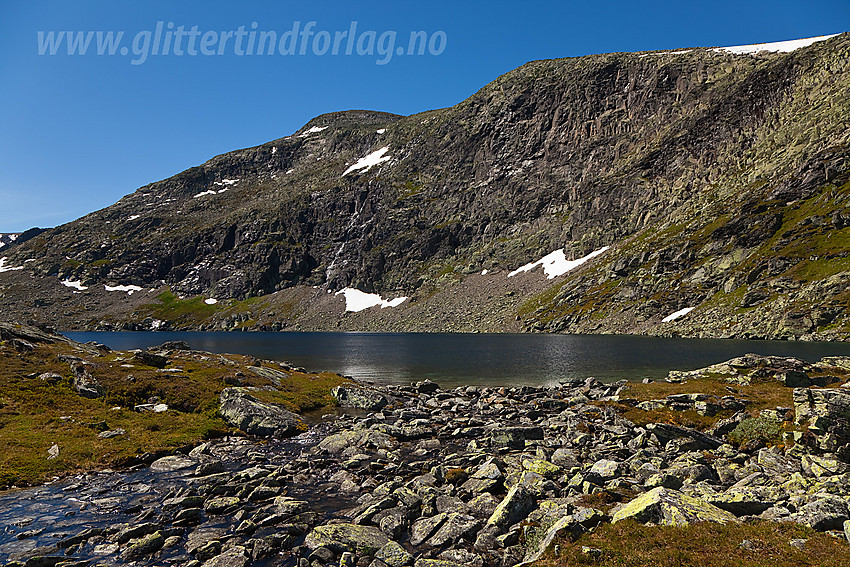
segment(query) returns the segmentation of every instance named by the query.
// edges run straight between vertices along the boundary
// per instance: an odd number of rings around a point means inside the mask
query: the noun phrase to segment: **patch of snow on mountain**
[[[788,53],[815,43],[826,40],[840,34],[832,34],[810,38],[748,45],[724,47],[713,49],[717,52],[723,52],[741,55],[758,53],[764,51]]]
[[[376,130],[378,131],[375,132],[380,135],[380,134],[384,134],[386,131],[386,129],[384,128]]]
[[[669,315],[662,319],[664,323],[672,321],[690,313],[695,307],[688,307],[675,312]]]
[[[223,179],[220,181],[215,182],[212,184],[219,186],[227,185],[228,186],[232,185],[238,182],[240,180],[238,179]]]
[[[335,293],[335,295],[343,294],[346,302],[346,311],[357,312],[367,309],[374,306],[380,306],[381,308],[394,307],[398,306],[409,298],[406,296],[399,297],[392,300],[386,300],[379,295],[363,292],[354,288],[345,288]]]
[[[389,147],[385,146],[361,158],[353,165],[348,168],[343,174],[344,176],[354,171],[361,170],[368,171],[373,166],[390,160],[392,156],[384,156],[389,151]]]
[[[132,221],[136,219],[140,218],[140,215],[132,215],[125,220],[129,221]]]
[[[278,148],[276,146],[272,148],[272,155],[275,155],[277,152]]]
[[[24,266],[16,267],[9,267],[5,266],[6,261],[8,257],[4,257],[0,258],[0,273],[5,272],[11,271],[22,270]]]
[[[520,273],[529,271],[538,266],[542,266],[548,279],[552,279],[556,277],[564,274],[608,250],[610,246],[606,246],[581,258],[574,260],[567,260],[563,249],[557,250],[534,262],[525,265],[509,273],[507,277],[512,277]]]
[[[143,290],[140,286],[132,285],[124,285],[110,286],[105,284],[104,287],[106,292],[113,292],[117,291],[122,292],[127,292],[128,295],[132,295],[134,292]]]
[[[298,136],[301,137],[306,137],[314,133],[318,133],[328,128],[326,127],[321,127],[313,126],[308,130],[300,135]]]
[[[218,300],[213,298],[209,298],[205,299],[204,303],[208,305],[214,305],[218,303]]]
[[[75,289],[79,291],[84,291],[88,289],[88,287],[83,285],[80,280],[74,280],[66,279],[59,282],[64,286]]]

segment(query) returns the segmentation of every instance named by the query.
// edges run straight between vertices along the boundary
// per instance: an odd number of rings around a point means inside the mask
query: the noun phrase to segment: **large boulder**
[[[840,454],[846,461],[850,455],[850,409],[850,392],[844,389],[832,388],[817,389],[801,388],[796,388],[793,392],[795,415],[795,422],[799,425],[808,423],[808,430],[814,437],[815,448],[820,451]]]
[[[332,389],[332,394],[337,401],[340,407],[353,408],[374,411],[380,410],[387,405],[388,401],[386,397],[381,393],[363,388],[348,386],[338,386]]]
[[[487,521],[487,525],[504,528],[522,520],[536,507],[536,494],[518,482],[509,491],[505,497]]]
[[[353,552],[359,555],[373,555],[383,548],[390,540],[379,528],[372,526],[364,526],[348,523],[322,525],[315,527],[307,536],[304,543],[310,549],[314,550],[320,547],[326,547],[338,554],[345,552]]]
[[[707,521],[722,523],[738,522],[737,518],[731,513],[718,507],[675,490],[662,487],[657,487],[634,499],[624,506],[617,510],[612,519],[612,524],[630,518],[642,523],[652,522],[656,524],[680,526],[698,522]]]
[[[804,525],[819,531],[843,529],[844,522],[850,519],[847,502],[842,497],[826,495],[803,506],[795,513],[789,516],[788,520]]]
[[[220,414],[226,422],[249,434],[265,437],[288,437],[306,431],[307,427],[298,415],[277,405],[263,402],[252,396],[249,389],[243,388],[227,388],[220,394]]]

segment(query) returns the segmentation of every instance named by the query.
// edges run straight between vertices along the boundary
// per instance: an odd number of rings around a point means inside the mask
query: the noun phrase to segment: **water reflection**
[[[116,349],[144,348],[173,340],[184,340],[194,348],[219,353],[230,352],[283,361],[312,370],[327,370],[379,383],[405,383],[428,378],[445,386],[468,385],[542,385],[564,379],[577,379],[593,376],[605,381],[664,377],[670,369],[689,370],[705,366],[750,352],[768,355],[795,356],[812,362],[831,355],[850,356],[850,343],[819,343],[692,339],[598,335],[495,334],[349,333],[103,332],[99,333],[66,333],[69,337],[81,341],[95,340]]]

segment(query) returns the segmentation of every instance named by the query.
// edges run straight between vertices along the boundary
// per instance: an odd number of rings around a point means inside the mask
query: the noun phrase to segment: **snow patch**
[[[567,260],[563,249],[557,250],[534,262],[525,265],[509,273],[507,277],[512,277],[520,273],[529,271],[538,266],[543,266],[544,271],[548,279],[552,279],[556,277],[564,274],[608,250],[610,246],[606,246],[581,258],[574,260]]]
[[[672,321],[686,315],[692,311],[695,307],[688,307],[675,312],[669,315],[662,319],[663,324],[664,323]]]
[[[226,185],[228,186],[233,185],[239,181],[239,179],[223,179],[219,181],[212,183],[217,186],[222,186]]]
[[[10,243],[13,242],[15,242],[18,238],[19,235],[17,234],[9,234],[8,237]]]
[[[79,291],[84,291],[88,289],[88,287],[83,285],[80,280],[74,280],[66,279],[59,282],[64,286],[75,289]]]
[[[386,300],[379,295],[363,292],[354,288],[345,288],[335,293],[335,295],[343,294],[346,302],[346,311],[357,312],[367,309],[374,306],[380,306],[381,308],[394,307],[398,306],[409,298],[406,296],[398,297],[392,300]]]
[[[376,130],[378,131],[375,132],[380,135],[380,134],[384,134],[386,131],[386,129],[384,128]]]
[[[125,220],[130,221],[132,221],[136,219],[140,218],[140,215],[132,215]]]
[[[210,190],[199,193],[193,196],[193,198],[197,198],[209,195],[213,195],[220,194],[226,192],[230,188],[225,188],[217,191],[215,190]]]
[[[788,53],[815,43],[829,39],[840,34],[832,34],[810,38],[748,45],[724,47],[713,49],[717,52],[723,52],[741,55],[746,55],[758,53],[763,51]]]
[[[218,303],[218,300],[213,298],[209,298],[205,299],[204,303],[208,305],[214,305]]]
[[[123,285],[111,286],[104,284],[105,291],[109,292],[113,292],[117,291],[122,292],[127,292],[128,295],[132,295],[135,291],[142,291],[141,287],[134,285]]]
[[[480,274],[481,275],[483,276],[488,274],[489,273],[487,269],[483,269]]]
[[[0,259],[0,273],[11,271],[22,270],[24,266],[16,267],[9,267],[5,266],[6,261],[8,257],[3,257],[1,258]]]
[[[348,168],[343,174],[344,176],[354,171],[361,170],[368,171],[373,166],[390,160],[392,156],[384,156],[385,153],[389,151],[389,147],[385,146],[361,158],[353,165]]]
[[[313,126],[305,132],[298,136],[301,137],[306,137],[314,133],[318,133],[328,128],[326,127],[328,126],[322,127]]]
[[[272,155],[275,155],[277,153],[278,149],[276,146],[272,148]]]

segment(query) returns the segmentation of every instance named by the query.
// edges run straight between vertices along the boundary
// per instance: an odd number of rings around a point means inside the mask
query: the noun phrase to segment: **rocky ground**
[[[255,437],[221,439],[138,466],[132,472],[89,475],[2,498],[7,533],[0,554],[12,565],[32,567],[122,563],[224,566],[270,565],[399,567],[508,566],[531,563],[612,524],[685,525],[708,521],[734,526],[772,522],[793,523],[809,528],[809,536],[786,541],[787,553],[801,552],[823,531],[836,537],[830,557],[849,558],[850,496],[850,359],[830,358],[811,365],[795,359],[750,355],[694,372],[672,372],[663,384],[600,383],[593,378],[552,388],[460,388],[447,391],[430,382],[382,388],[342,384],[332,391],[341,408],[300,433],[298,417],[257,399],[257,388],[235,387],[221,391],[221,416]],[[581,554],[588,563],[605,558],[604,547],[581,546]],[[760,542],[742,541],[741,555]],[[791,401],[787,407],[770,403],[776,399]],[[684,426],[686,416],[702,429]],[[658,391],[680,392],[653,399]]]

